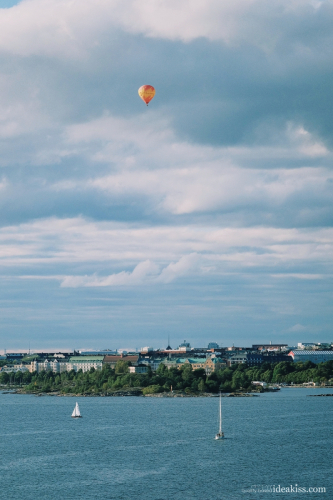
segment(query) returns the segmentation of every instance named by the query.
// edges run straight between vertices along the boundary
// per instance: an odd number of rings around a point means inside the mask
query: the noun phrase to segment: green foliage
[[[149,386],[144,388],[142,392],[144,395],[158,393],[164,392],[164,388],[158,385],[151,385]]]
[[[115,367],[115,373],[118,374],[124,374],[128,372],[129,362],[127,361],[122,360],[118,360]]]
[[[206,386],[203,379],[202,378],[198,384],[198,390],[201,392],[205,392],[206,390]]]
[[[274,364],[264,363],[260,366],[235,365],[215,372],[207,377],[204,369],[193,370],[191,365],[187,363],[179,370],[175,368],[168,369],[165,365],[160,364],[156,373],[152,373],[150,369],[146,374],[131,374],[128,370],[129,363],[121,359],[117,364],[115,370],[106,364],[101,371],[92,369],[88,372],[74,371],[61,373],[45,372],[36,373],[22,372],[12,373],[0,372],[0,384],[5,385],[12,384],[23,385],[28,391],[39,392],[45,392],[58,391],[62,393],[77,394],[91,394],[108,393],[118,390],[128,390],[132,388],[141,388],[144,394],[151,394],[157,392],[170,391],[172,386],[173,390],[184,391],[189,394],[200,392],[229,392],[252,389],[251,382],[255,380],[264,381],[268,383],[288,383],[301,384],[311,381],[321,383],[333,380],[333,361],[316,365],[310,362],[301,363],[283,362]]]
[[[0,384],[8,384],[10,379],[9,374],[5,372],[1,372],[3,373],[0,373]]]

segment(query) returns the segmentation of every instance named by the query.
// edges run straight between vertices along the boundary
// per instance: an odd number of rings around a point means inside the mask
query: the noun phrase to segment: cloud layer
[[[332,280],[333,211],[332,134],[332,1],[241,0],[220,2],[216,0],[121,2],[117,0],[25,0],[0,11],[0,269],[5,285],[0,300],[4,323],[0,330],[0,342],[17,349],[28,336],[43,348],[56,341],[103,344],[118,348],[125,335],[134,346],[138,337],[145,343],[158,344],[169,332],[181,340],[185,334],[197,344],[216,339],[224,343],[270,340],[329,340],[332,310],[329,304]],[[147,109],[137,96],[137,89],[144,83],[154,84],[157,94]]]

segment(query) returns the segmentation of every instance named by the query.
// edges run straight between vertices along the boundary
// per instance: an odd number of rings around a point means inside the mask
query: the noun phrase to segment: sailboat
[[[73,418],[82,418],[82,415],[81,417],[79,406],[77,402],[76,403],[75,407],[71,416]]]
[[[219,430],[217,434],[215,436],[215,440],[219,440],[224,439],[224,434],[222,431],[222,407],[221,398],[221,394],[220,392],[219,405]]]

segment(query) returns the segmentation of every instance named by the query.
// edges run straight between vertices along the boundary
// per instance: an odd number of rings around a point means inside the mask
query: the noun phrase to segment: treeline
[[[180,370],[172,367],[169,371],[162,363],[158,368],[157,372],[153,373],[149,367],[147,374],[132,374],[128,372],[128,363],[119,360],[114,370],[106,364],[101,371],[92,368],[89,372],[75,371],[66,372],[59,374],[50,371],[38,373],[18,372],[16,374],[0,373],[0,384],[10,384],[23,385],[26,392],[51,392],[56,391],[61,393],[88,394],[108,393],[120,390],[131,390],[138,388],[145,394],[175,390],[189,393],[208,392],[230,392],[253,389],[252,381],[264,381],[268,383],[288,383],[301,384],[307,382],[325,383],[329,382],[333,383],[333,360],[316,365],[309,361],[304,363],[282,362],[273,364],[264,363],[260,366],[250,367],[244,364],[235,365],[213,373],[207,377],[203,369],[193,370],[190,364],[183,365]]]

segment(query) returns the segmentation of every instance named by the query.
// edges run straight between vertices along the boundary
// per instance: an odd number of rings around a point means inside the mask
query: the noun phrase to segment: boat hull
[[[82,416],[71,416],[71,418],[77,419],[78,418],[82,418]]]

